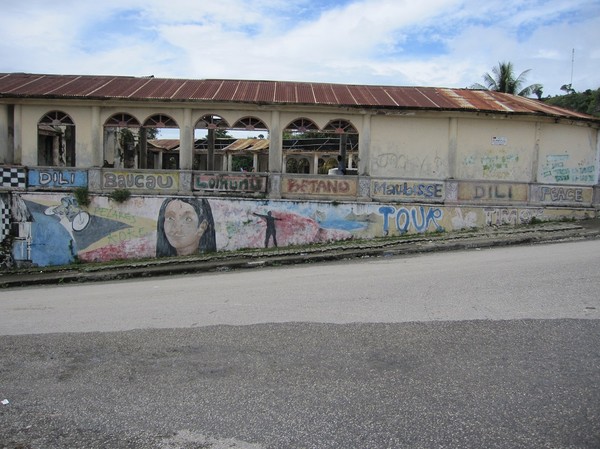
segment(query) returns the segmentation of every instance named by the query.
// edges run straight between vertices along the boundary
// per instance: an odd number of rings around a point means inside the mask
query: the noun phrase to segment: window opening
[[[139,168],[137,157],[139,153],[139,133],[141,126],[139,121],[132,115],[125,113],[117,113],[108,118],[104,125],[103,148],[103,167],[126,168]]]
[[[74,167],[76,163],[75,144],[75,124],[69,115],[61,111],[51,111],[42,117],[38,123],[38,165],[45,166],[61,166]]]

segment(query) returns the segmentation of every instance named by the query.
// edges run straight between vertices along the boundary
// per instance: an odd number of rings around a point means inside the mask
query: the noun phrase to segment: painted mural
[[[190,196],[133,196],[124,203],[118,203],[102,195],[93,195],[88,207],[81,207],[72,194],[52,192],[18,193],[0,195],[0,204],[4,212],[3,238],[12,242],[11,255],[17,265],[42,266],[69,264],[78,261],[91,262],[115,260],[178,256],[182,257],[217,251],[230,251],[247,248],[282,247],[352,239],[361,239],[419,233],[431,233],[488,226],[525,224],[534,219],[559,219],[563,216],[573,217],[578,211],[566,209],[465,206],[457,207],[429,204],[341,203],[276,200],[225,199]]]

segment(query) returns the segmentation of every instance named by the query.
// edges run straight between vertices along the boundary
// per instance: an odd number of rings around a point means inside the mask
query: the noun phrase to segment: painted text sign
[[[305,195],[338,196],[355,196],[357,191],[357,179],[353,177],[346,178],[342,177],[316,177],[314,178],[284,178],[282,184],[282,193],[286,194]]]
[[[266,193],[267,189],[267,176],[245,174],[235,175],[215,173],[194,174],[193,186],[194,190],[206,190],[222,192],[239,192],[243,193],[254,192]]]
[[[30,168],[28,171],[28,184],[32,187],[62,188],[83,187],[87,187],[88,183],[88,176],[86,170],[63,169],[57,168],[50,168],[36,169]]]
[[[458,200],[473,201],[511,202],[516,201],[522,202],[527,201],[528,195],[528,188],[527,184],[493,183],[478,183],[460,182],[458,189]]]
[[[542,185],[537,187],[537,200],[544,203],[560,204],[561,203],[592,203],[593,189],[584,187],[572,187],[554,186]]]
[[[398,200],[416,200],[420,201],[435,200],[443,201],[444,191],[444,183],[406,181],[390,180],[378,180],[371,182],[371,193],[373,197],[382,198],[388,198]]]
[[[102,174],[102,189],[150,190],[159,192],[170,191],[175,191],[179,190],[179,173],[175,172],[163,172],[145,173],[122,171],[104,171]]]

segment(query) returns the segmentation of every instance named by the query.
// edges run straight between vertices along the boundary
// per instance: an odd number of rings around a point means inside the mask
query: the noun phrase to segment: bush
[[[89,206],[90,202],[89,191],[87,187],[78,187],[74,189],[73,193],[76,200],[79,206],[84,207],[85,207]]]
[[[125,202],[126,201],[130,198],[131,194],[131,192],[127,189],[116,189],[109,194],[109,198],[116,202],[121,203]]]

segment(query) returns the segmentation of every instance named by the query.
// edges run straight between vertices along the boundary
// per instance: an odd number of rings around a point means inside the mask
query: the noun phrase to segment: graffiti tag
[[[178,174],[170,173],[132,173],[104,172],[102,179],[102,188],[119,188],[136,189],[159,190],[178,190]]]
[[[193,185],[195,190],[212,190],[221,191],[244,192],[266,192],[267,186],[267,177],[263,176],[245,175],[241,176],[237,175],[215,174],[200,174],[195,176]]]
[[[383,217],[383,231],[386,236],[389,232],[389,222],[392,221],[395,225],[397,231],[402,234],[413,230],[419,233],[423,233],[430,229],[436,231],[443,230],[443,227],[436,221],[442,218],[444,212],[439,208],[429,208],[422,206],[408,208],[404,207],[382,206],[377,210]]]

